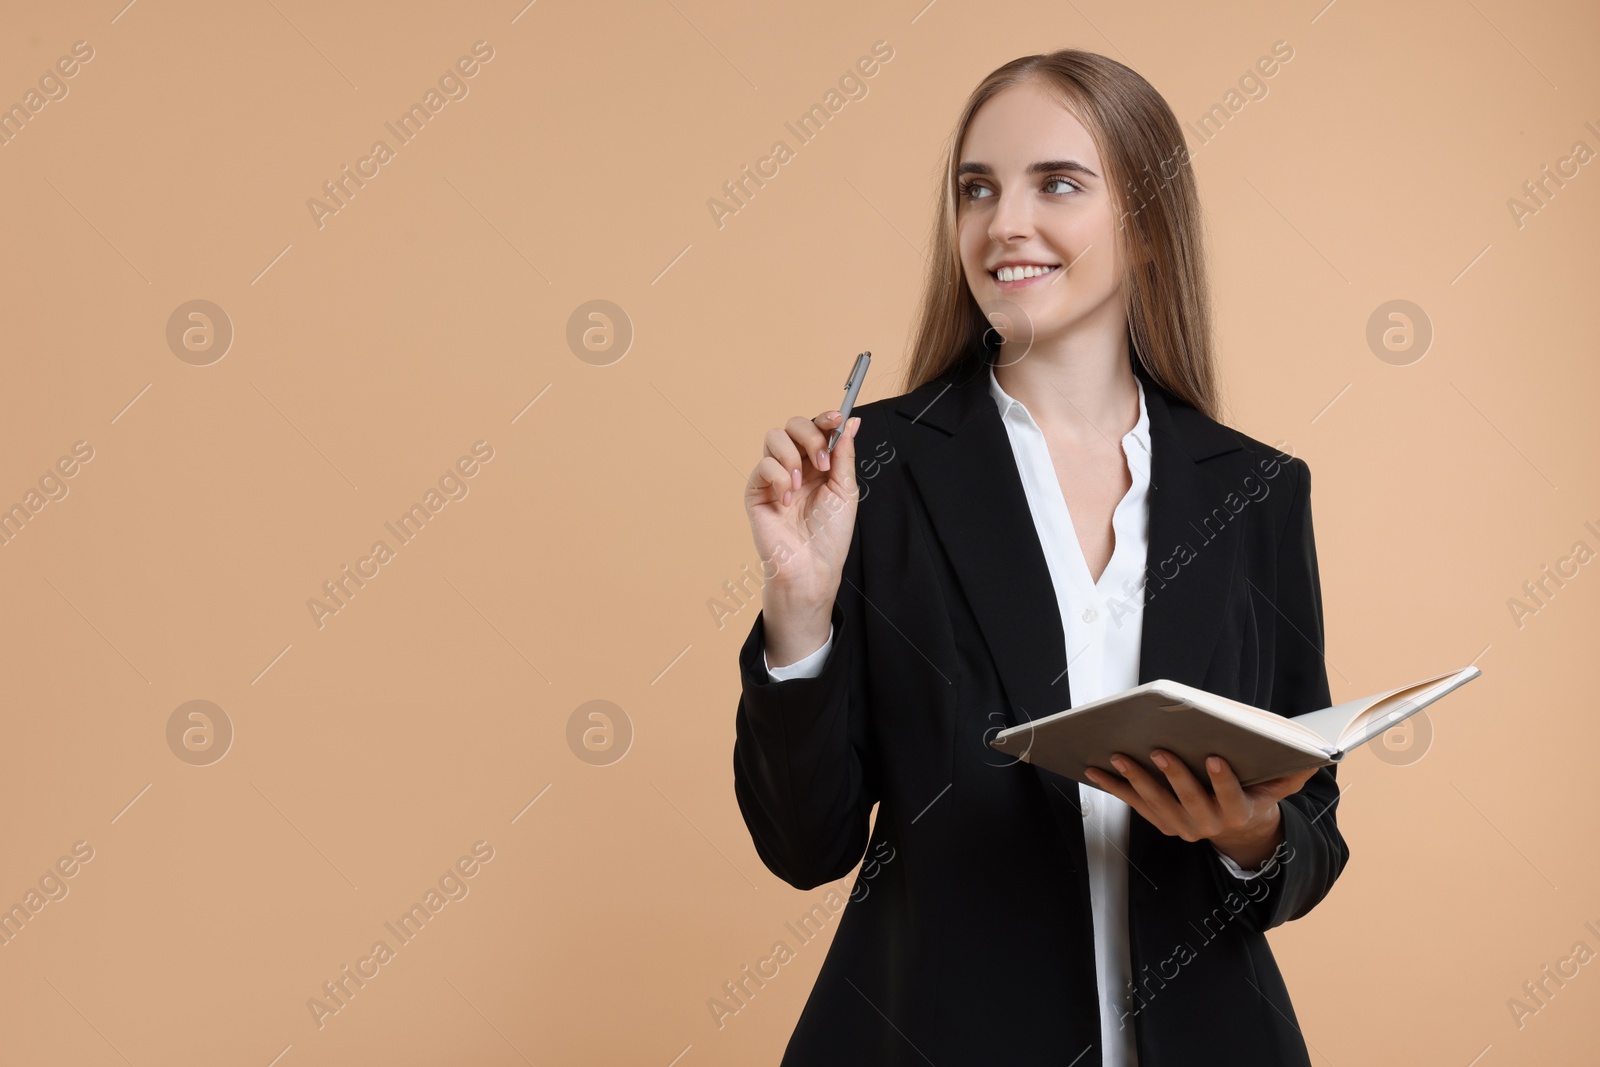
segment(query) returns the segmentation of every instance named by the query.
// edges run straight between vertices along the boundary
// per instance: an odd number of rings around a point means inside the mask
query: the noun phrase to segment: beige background
[[[1476,661],[1484,676],[1434,710],[1431,742],[1394,735],[1341,769],[1350,867],[1321,907],[1271,934],[1317,1064],[1566,1064],[1594,1056],[1600,965],[1585,966],[1519,1027],[1507,1003],[1575,950],[1600,951],[1594,706],[1579,680],[1594,654],[1600,570],[1586,565],[1520,627],[1507,603],[1581,542],[1599,549],[1594,298],[1600,164],[1588,163],[1519,227],[1507,203],[1575,148],[1600,149],[1594,13],[1575,3],[1126,5],[1106,3],[748,5],[713,1],[361,4],[111,2],[6,6],[0,103],[19,102],[78,40],[94,55],[0,152],[5,233],[0,505],[19,503],[80,440],[94,455],[0,552],[6,723],[0,750],[0,904],[19,903],[80,840],[94,854],[0,951],[1,1060],[85,1064],[747,1064],[776,1062],[826,951],[784,928],[825,896],[791,890],[760,865],[731,792],[737,653],[757,608],[716,620],[711,607],[756,559],[740,497],[766,428],[834,406],[856,351],[875,351],[866,400],[901,390],[941,144],[973,84],[1011,57],[1071,45],[1109,53],[1143,72],[1187,125],[1211,233],[1229,423],[1309,460],[1336,700]],[[306,203],[356,160],[478,40],[494,51],[453,99],[320,229]],[[167,346],[168,318],[200,298],[220,306],[235,334],[221,360],[192,366]],[[213,701],[235,732],[223,759],[196,767],[168,747],[168,721],[189,700]],[[894,55],[811,144],[784,130],[880,40]],[[597,767],[568,744],[568,721],[590,700],[614,703],[633,733],[624,759]],[[385,530],[480,440],[494,451],[414,542],[402,546]],[[409,945],[384,930],[480,840],[494,854]],[[1387,363],[1367,343],[1368,319],[1393,299],[1415,303],[1434,338]],[[782,938],[796,958],[719,1029],[707,1001]],[[568,321],[590,300],[611,300],[632,325],[632,345],[578,358]],[[320,629],[306,603],[381,537],[396,555]],[[719,230],[706,203],[782,138],[796,156]],[[396,954],[320,1029],[306,1003],[382,937]],[[1196,127],[1281,39],[1294,56],[1211,137]]]

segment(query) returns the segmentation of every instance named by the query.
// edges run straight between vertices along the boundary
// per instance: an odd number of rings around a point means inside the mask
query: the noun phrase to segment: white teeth
[[[1036,266],[1014,267],[1005,266],[999,269],[996,274],[999,281],[1015,281],[1038,276],[1050,272],[1055,266],[1047,267]]]

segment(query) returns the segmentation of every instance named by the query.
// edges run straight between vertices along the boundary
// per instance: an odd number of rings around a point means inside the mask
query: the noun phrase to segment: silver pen
[[[842,417],[839,426],[833,431],[826,450],[831,452],[849,421],[854,403],[870,363],[871,355],[870,351],[864,351],[857,356],[855,364],[849,378],[845,384],[846,394],[840,409]]]

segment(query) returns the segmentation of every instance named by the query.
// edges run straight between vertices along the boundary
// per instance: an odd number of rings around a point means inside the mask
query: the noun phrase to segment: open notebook
[[[1402,687],[1290,718],[1171,680],[1160,679],[1027,723],[1001,730],[989,743],[992,748],[1091,786],[1083,771],[1090,765],[1116,774],[1108,758],[1114,751],[1134,760],[1162,782],[1166,775],[1148,759],[1151,749],[1162,748],[1179,756],[1202,783],[1210,784],[1205,758],[1213,754],[1226,758],[1244,787],[1286,774],[1339,762],[1345,755],[1482,673],[1476,666],[1469,666]]]

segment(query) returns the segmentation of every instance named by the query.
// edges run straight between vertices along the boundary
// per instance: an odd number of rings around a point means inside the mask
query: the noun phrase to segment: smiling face
[[[1025,83],[1004,89],[981,105],[967,128],[958,159],[957,240],[967,283],[980,307],[988,311],[1004,300],[1021,309],[1031,323],[1033,343],[1060,339],[1083,332],[1119,338],[1126,327],[1117,232],[1117,206],[1092,134],[1064,106],[1037,85]]]

